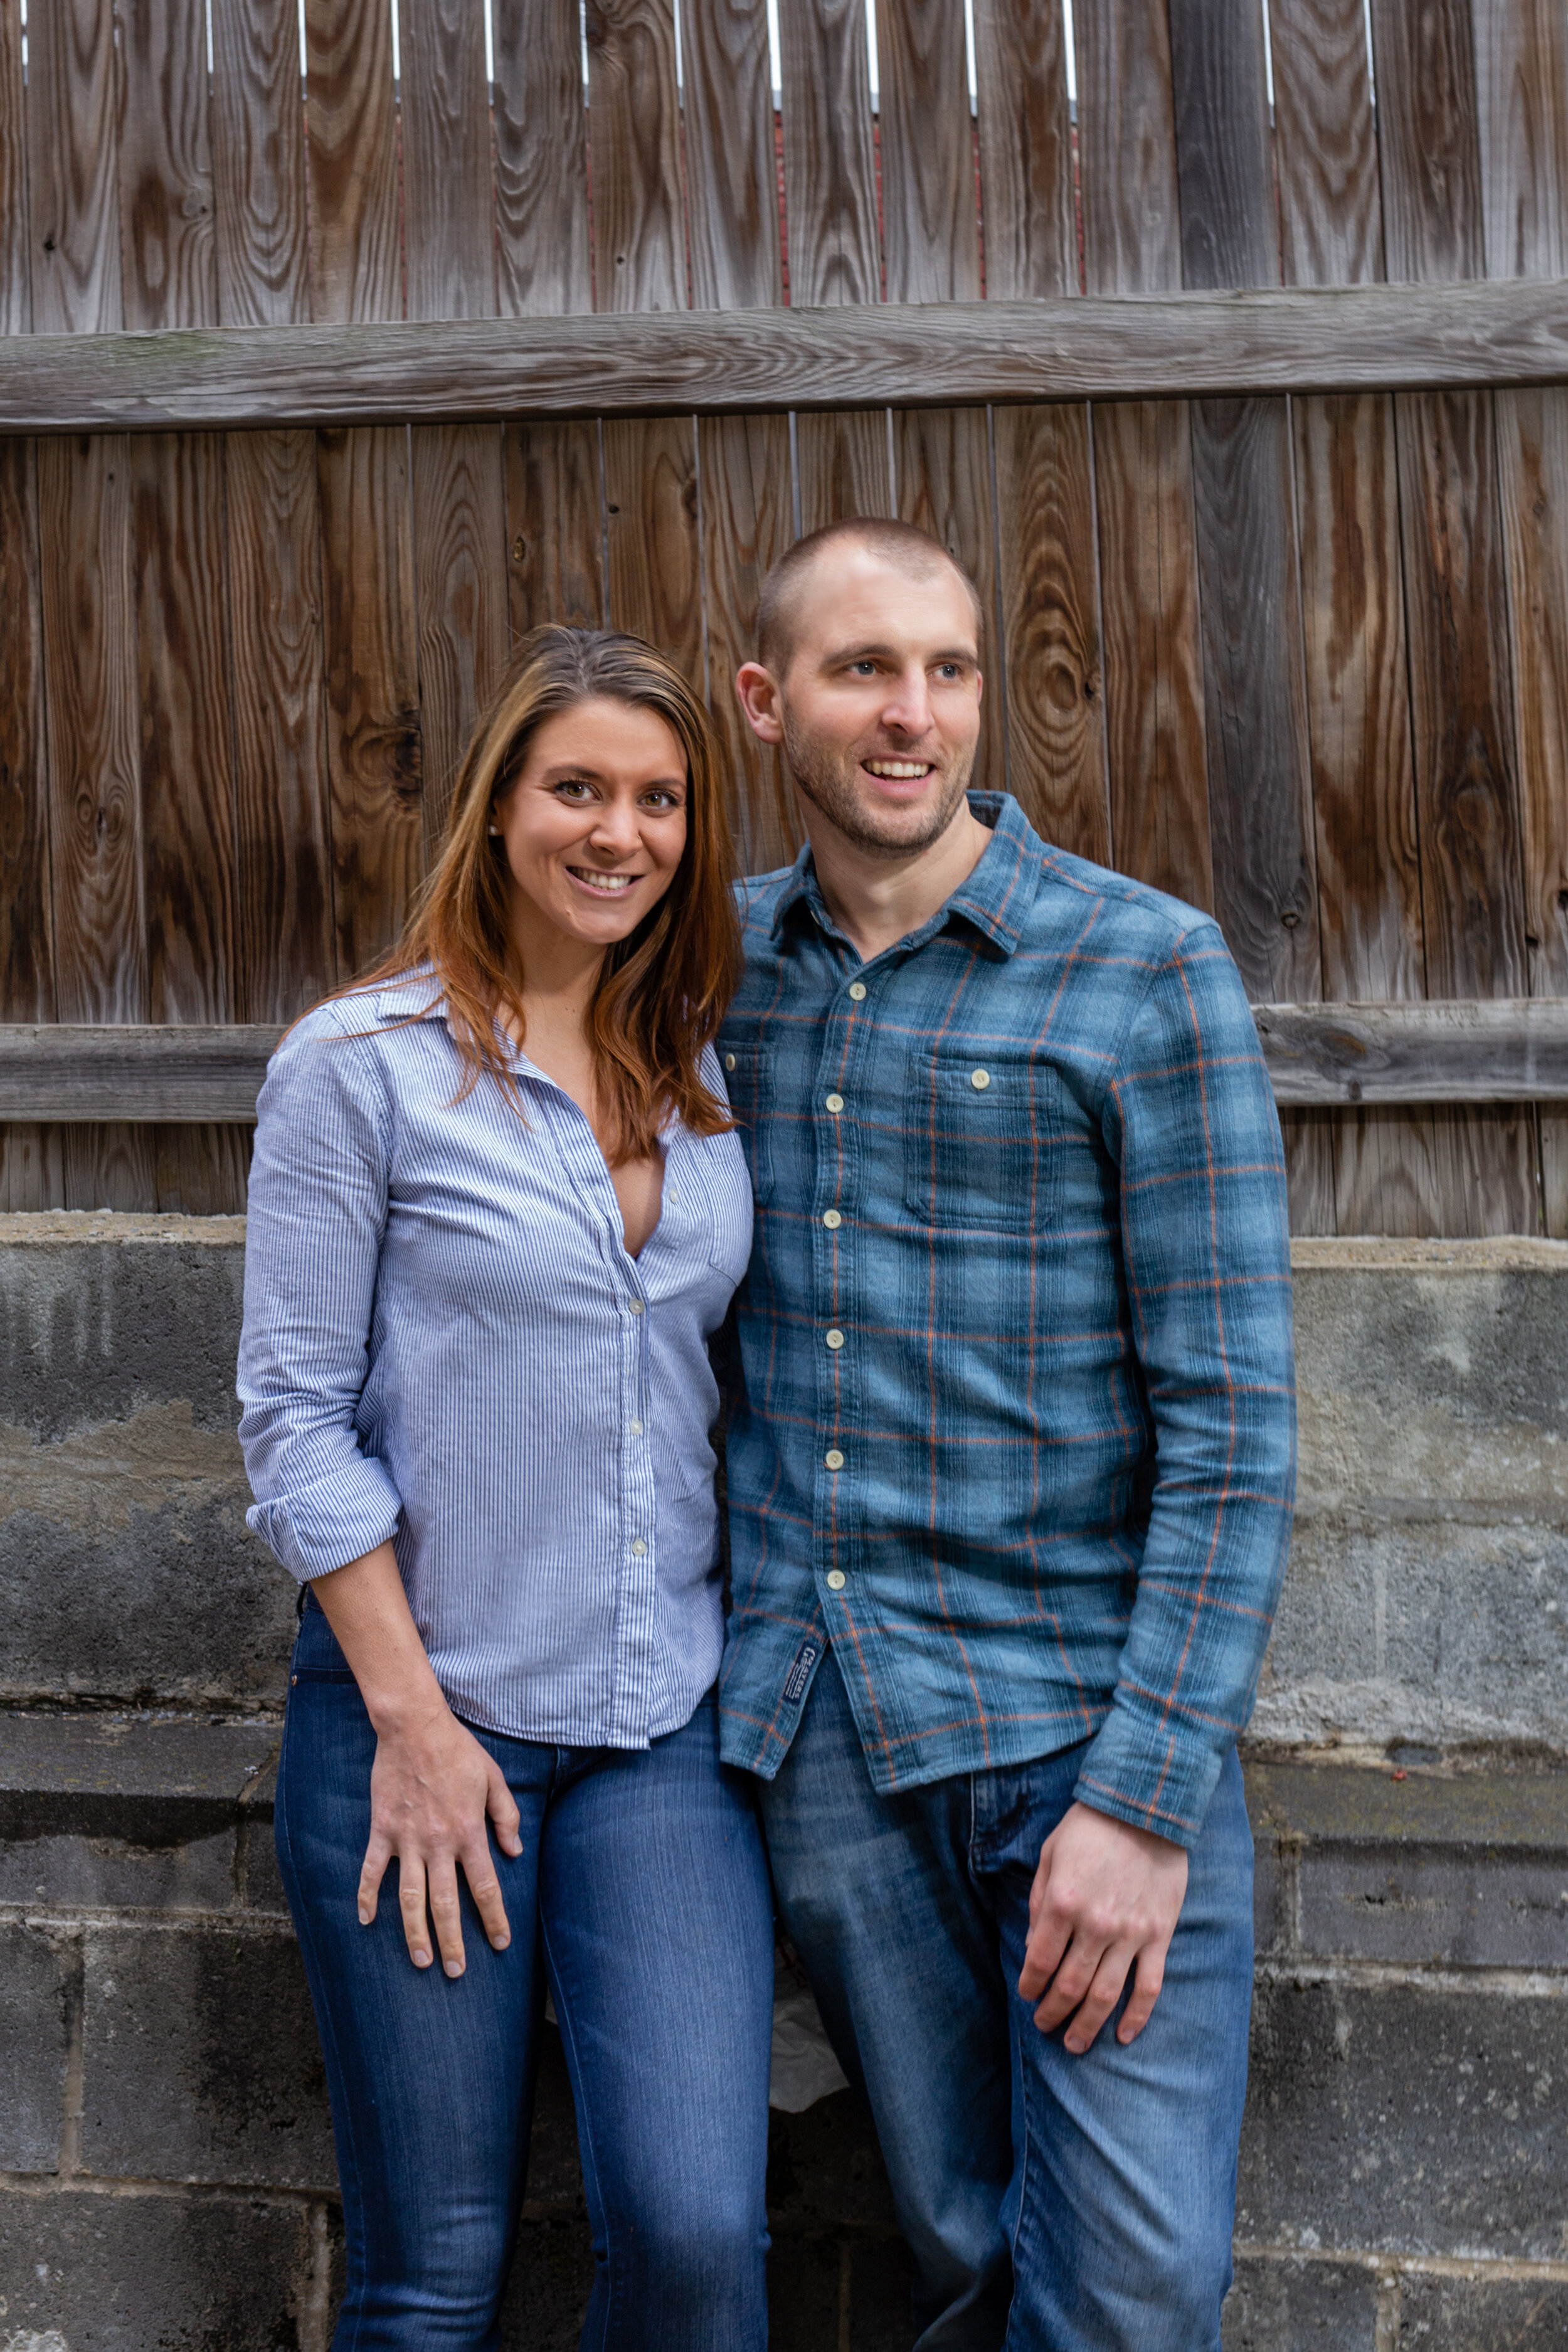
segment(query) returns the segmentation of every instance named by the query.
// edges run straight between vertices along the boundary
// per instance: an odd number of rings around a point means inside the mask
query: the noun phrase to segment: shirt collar
[[[911,937],[910,945],[921,945],[956,917],[965,919],[991,940],[1000,953],[1009,957],[1017,947],[1038,886],[1038,860],[1028,854],[1038,844],[1015,797],[1005,793],[972,791],[967,795],[972,812],[992,830],[992,836],[972,873],[926,925]],[[776,903],[771,929],[777,940],[793,909],[804,901],[822,929],[837,937],[837,930],[821,896],[809,843],[803,845]]]
[[[377,1017],[393,1021],[446,1018],[447,1002],[432,966],[422,966],[399,976],[375,991],[373,1001]]]

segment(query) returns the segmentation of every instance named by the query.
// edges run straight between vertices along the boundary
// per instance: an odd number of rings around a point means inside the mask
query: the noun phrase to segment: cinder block
[[[0,1843],[0,1903],[167,1912],[189,1909],[224,1910],[235,1903],[235,1832],[230,1831],[166,1845],[125,1839],[55,1835],[7,1840]]]
[[[1560,1968],[1568,1955],[1568,1860],[1529,1862],[1385,1848],[1357,1853],[1306,1854],[1300,1871],[1300,1948],[1309,1954],[1356,1956],[1378,1961],[1500,1967],[1526,1969]]]
[[[1568,2285],[1560,2281],[1514,2281],[1471,2277],[1405,2276],[1401,2283],[1397,2342],[1401,2352],[1560,2352],[1568,2342]]]
[[[1272,1978],[1262,1975],[1255,1995],[1251,2089],[1243,2137],[1237,2223],[1239,2236],[1254,2242],[1490,2257],[1560,2260],[1568,2223],[1568,2007],[1562,1999],[1488,1989],[1436,1990],[1414,1982],[1371,1985]]]
[[[324,2072],[298,1948],[290,1935],[269,1930],[232,1930],[204,1924],[173,1928],[101,1927],[87,1931],[82,2160],[87,2170],[109,2176],[328,2189],[336,2181]]]
[[[67,2074],[70,1985],[77,1965],[74,1954],[48,1934],[16,1921],[0,1923],[0,2171],[52,2173],[57,2168]]]
[[[235,2198],[67,2192],[42,2196],[0,2189],[0,2294],[5,2305],[2,2341],[22,2352],[279,2352],[299,2346],[310,2258],[309,2218],[305,2206]]]
[[[1236,2282],[1224,2307],[1222,2329],[1223,2352],[1377,2352],[1377,2280],[1363,2267],[1324,2261],[1237,2254]]]

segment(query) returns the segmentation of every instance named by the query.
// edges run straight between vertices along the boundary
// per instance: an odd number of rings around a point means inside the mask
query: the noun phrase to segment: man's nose
[[[884,724],[911,737],[920,737],[928,731],[932,722],[927,682],[923,668],[912,668],[900,675],[885,704],[882,715]]]

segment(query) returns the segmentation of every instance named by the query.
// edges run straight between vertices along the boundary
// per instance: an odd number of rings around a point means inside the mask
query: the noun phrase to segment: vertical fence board
[[[430,320],[489,317],[496,314],[496,245],[483,13],[468,0],[397,0],[400,26],[403,164],[408,317]]]
[[[1522,879],[1505,578],[1492,403],[1488,394],[1399,395],[1395,408],[1426,982],[1433,996],[1521,993],[1526,985]],[[1389,278],[1443,283],[1483,274],[1484,245],[1473,28],[1469,0],[1373,0],[1379,160]],[[1444,1230],[1453,1234],[1538,1230],[1536,1124],[1530,1113],[1501,1108],[1485,1114],[1437,1113]]]
[[[792,508],[788,419],[782,415],[700,417],[698,435],[702,499],[701,530],[708,631],[708,688],[710,702],[734,784],[731,810],[737,856],[743,873],[767,872],[793,859],[802,835],[779,751],[760,745],[741,715],[732,683],[739,664],[754,654],[756,614],[763,578],[792,541]]]
[[[602,434],[607,522],[608,603],[612,625],[647,638],[671,657],[700,694],[705,686],[697,459],[693,418],[687,416],[663,419],[605,419]]]
[[[122,325],[117,170],[118,69],[112,14],[95,0],[33,0],[28,21],[27,134],[34,331],[42,333],[114,331]]]
[[[279,325],[301,322],[310,317],[305,188],[304,127],[297,8],[292,0],[212,0],[213,69],[212,127],[215,217],[219,315],[226,325]]]
[[[605,529],[598,425],[585,422],[508,427],[505,445],[506,513],[509,536],[509,606],[511,635],[515,640],[543,621],[557,620],[574,625],[601,626],[606,622],[603,563]]]
[[[699,310],[777,305],[783,299],[773,119],[765,0],[685,0],[681,14],[684,107],[684,139],[692,301]]]
[[[132,331],[216,324],[218,316],[204,0],[120,0],[121,104],[119,154],[123,324]]]
[[[1109,864],[1110,855],[1088,409],[1064,404],[995,411],[995,466],[1007,688],[1008,774],[1013,791],[1040,834],[1079,856]]]
[[[1516,728],[1522,812],[1526,950],[1532,994],[1568,994],[1568,391],[1554,387],[1496,394],[1500,489],[1507,557]],[[1554,0],[1514,0],[1513,6],[1483,8],[1478,18],[1476,53],[1485,256],[1489,278],[1550,278],[1568,274],[1568,25]],[[1568,1237],[1568,1115],[1542,1105],[1539,1118],[1546,1230]]]
[[[28,333],[32,329],[32,310],[26,122],[19,10],[13,0],[0,0],[0,334]]]
[[[498,300],[500,316],[587,312],[593,306],[587,171],[586,117],[581,57],[581,20],[576,0],[492,0],[494,68],[493,112],[498,232]]]
[[[1325,995],[1333,999],[1405,998],[1425,993],[1425,967],[1400,556],[1393,398],[1389,395],[1292,401],[1307,682]],[[1384,277],[1383,226],[1363,0],[1271,0],[1279,192],[1285,273],[1289,284],[1362,284]],[[1428,1234],[1444,1229],[1437,1132],[1429,1115],[1371,1108],[1335,1114],[1335,1202],[1341,1231]]]
[[[45,755],[43,652],[38,554],[36,446],[20,437],[0,439],[0,609],[7,615],[7,688],[0,699],[0,840],[5,844],[5,887],[0,893],[0,1020],[36,1023],[56,1017],[47,767]],[[0,1208],[34,1211],[64,1205],[59,1129],[33,1123],[0,1125]]]
[[[881,291],[875,158],[863,0],[781,0],[780,36],[784,192],[789,246],[790,299],[794,306],[829,307],[875,302]]]
[[[688,298],[680,187],[680,125],[676,71],[674,0],[588,0],[585,20],[588,54],[596,309],[603,311],[684,310]]]
[[[796,461],[802,535],[805,535],[830,521],[852,516],[891,516],[898,512],[889,465],[889,412],[879,409],[801,412],[796,420]]]
[[[406,428],[392,425],[320,433],[317,436],[337,977],[346,979],[385,950],[401,928],[423,865],[423,786]],[[400,318],[404,310],[389,11],[384,0],[306,0],[308,153],[311,198],[311,307],[315,319],[351,321]]]
[[[1186,403],[1102,403],[1092,411],[1112,856],[1118,867],[1208,910],[1214,903],[1189,414]],[[1105,5],[1076,11],[1079,130],[1086,286],[1102,294],[1172,290],[1182,281],[1167,16],[1159,0],[1107,0]]]
[[[1064,20],[1058,0],[977,0],[973,11],[978,128],[983,198],[984,287],[988,299],[1013,299],[1068,294],[1079,289]]]

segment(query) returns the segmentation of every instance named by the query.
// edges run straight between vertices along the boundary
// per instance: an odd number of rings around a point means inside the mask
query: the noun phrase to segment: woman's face
[[[629,935],[668,890],[686,846],[689,785],[684,751],[669,723],[652,709],[595,698],[554,715],[539,725],[513,785],[493,806],[492,821],[502,835],[511,881],[514,923],[526,958],[528,939],[542,925],[561,940],[605,949]]]

